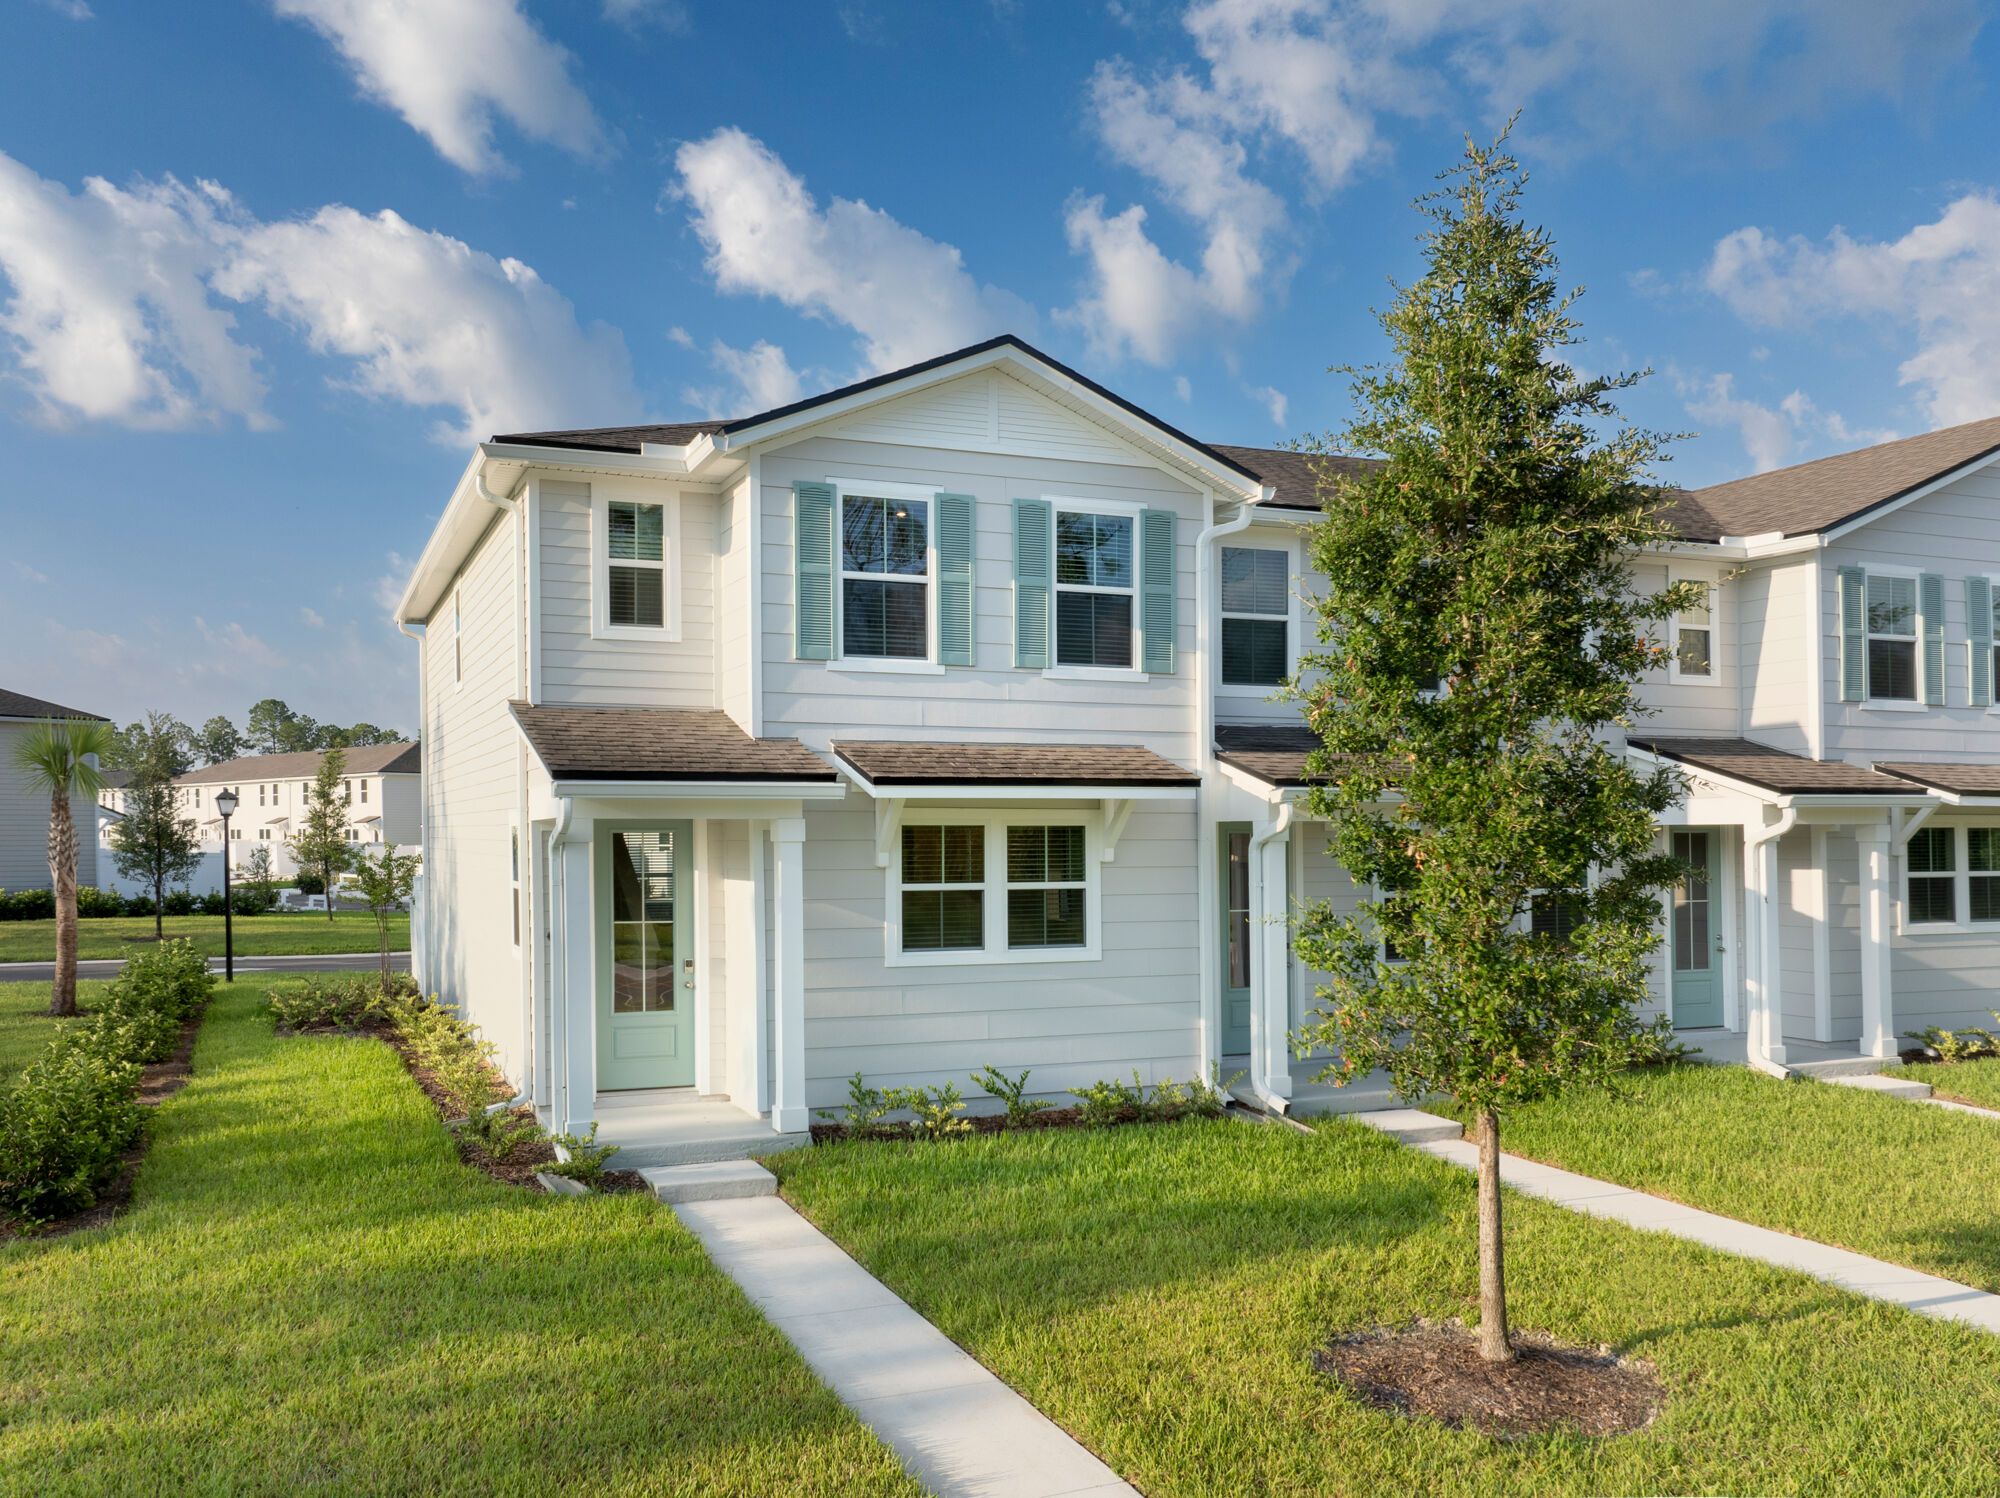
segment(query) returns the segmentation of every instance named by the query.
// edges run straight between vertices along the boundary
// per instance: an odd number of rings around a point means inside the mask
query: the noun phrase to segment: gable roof
[[[98,721],[110,721],[101,715],[66,707],[22,693],[0,688],[0,718],[66,719]]]
[[[2000,453],[2000,417],[1993,417],[1735,480],[1696,491],[1689,497],[1714,516],[1724,535],[1747,536],[1778,532],[1790,536],[1821,532],[1875,511],[1963,467]]]
[[[317,774],[325,751],[313,751],[242,757],[210,765],[176,777],[175,784],[187,785],[309,778]],[[403,774],[421,772],[421,745],[411,741],[344,749],[345,775]]]

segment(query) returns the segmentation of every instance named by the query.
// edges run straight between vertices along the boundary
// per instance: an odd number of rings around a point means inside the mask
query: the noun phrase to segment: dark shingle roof
[[[1323,777],[1309,777],[1305,771],[1306,756],[1323,746],[1317,736],[1305,725],[1263,725],[1217,724],[1215,730],[1216,757],[1221,761],[1273,786],[1296,787],[1323,782]]]
[[[2000,796],[2000,764],[1956,764],[1921,762],[1878,762],[1875,769],[1949,794],[1985,797]]]
[[[241,757],[200,768],[176,778],[176,783],[185,785],[310,778],[319,772],[324,751],[313,751]],[[360,775],[420,773],[422,766],[421,745],[412,741],[400,741],[388,744],[343,749],[345,775]]]
[[[978,784],[1001,786],[1050,786],[1198,785],[1198,775],[1141,747],[1120,745],[990,744],[970,743],[843,742],[832,745],[834,754],[873,785]]]
[[[684,446],[702,433],[719,431],[733,424],[721,419],[693,422],[653,424],[559,431],[527,432],[494,435],[491,440],[500,443],[618,452],[638,454],[643,444]]]
[[[1743,739],[1633,736],[1628,742],[1634,747],[1695,769],[1712,772],[1779,794],[1914,795],[1922,789],[1904,780],[1866,767],[1835,761],[1818,761]]]
[[[2000,450],[2000,417],[1993,417],[1712,486],[1691,496],[1716,518],[1724,534],[1743,536],[1779,532],[1789,536],[1819,532],[1874,510],[1959,467]]]
[[[1315,510],[1323,508],[1319,488],[1323,479],[1361,478],[1381,468],[1381,459],[1305,453],[1292,450],[1219,445],[1214,449],[1235,461],[1277,492],[1266,504],[1273,508]]]
[[[531,748],[552,777],[559,780],[830,782],[838,777],[825,761],[792,739],[754,739],[723,712],[715,710],[533,705],[517,701],[508,704]]]
[[[98,721],[110,721],[101,715],[66,707],[22,693],[0,688],[0,718],[75,719]]]

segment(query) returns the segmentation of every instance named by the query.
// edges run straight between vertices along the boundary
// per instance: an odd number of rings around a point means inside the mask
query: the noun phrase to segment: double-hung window
[[[1917,578],[1871,571],[1866,577],[1867,696],[1874,701],[1918,701],[1918,635]]]
[[[679,509],[677,497],[654,489],[612,481],[592,485],[591,510],[593,582],[592,634],[601,638],[669,641],[679,638],[680,606],[676,574],[679,552]]]
[[[1675,680],[1706,682],[1714,680],[1714,624],[1712,607],[1714,591],[1711,585],[1703,584],[1702,602],[1697,606],[1679,611],[1675,616],[1675,650],[1670,677]]]
[[[1134,613],[1135,609],[1134,516],[1058,507],[1055,513],[1055,661],[1058,666],[1131,669],[1134,665]]]
[[[1047,811],[968,810],[924,813],[913,808],[898,832],[888,877],[887,957],[895,965],[1092,960],[1099,956],[1098,878],[1094,819]]]
[[[1974,922],[2000,922],[2000,827],[1973,827],[1966,829],[1967,849],[1969,919]]]
[[[902,828],[901,907],[901,941],[904,952],[981,950],[985,945],[986,828],[982,825],[921,825]]]
[[[1226,686],[1274,687],[1282,683],[1289,671],[1289,553],[1278,549],[1223,546],[1221,553],[1221,681]]]
[[[931,506],[929,499],[842,493],[840,510],[841,650],[843,657],[922,661],[930,658]]]
[[[1085,845],[1084,828],[1080,825],[1028,825],[1007,828],[1007,938],[1010,949],[1084,947],[1087,935]]]
[[[1906,853],[1907,861],[1906,924],[1954,924],[1958,919],[1956,837],[1954,827],[1927,827],[1918,830],[1909,840]]]

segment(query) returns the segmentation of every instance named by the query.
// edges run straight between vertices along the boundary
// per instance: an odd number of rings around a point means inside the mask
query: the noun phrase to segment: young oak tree
[[[380,945],[380,980],[383,991],[389,993],[392,983],[390,918],[394,913],[408,907],[422,863],[421,854],[400,854],[393,845],[384,845],[378,858],[371,858],[364,852],[357,852],[355,863],[357,888],[377,922]]]
[[[108,837],[120,874],[145,883],[153,892],[156,940],[163,939],[163,906],[168,886],[186,883],[200,867],[201,855],[195,820],[185,815],[175,779],[192,767],[185,728],[168,714],[151,712],[143,723],[135,723],[124,731],[125,763],[130,777],[122,800],[125,816],[112,824]]]
[[[1644,597],[1633,593],[1627,559],[1670,534],[1646,471],[1666,439],[1622,424],[1610,397],[1640,376],[1579,376],[1564,355],[1579,338],[1549,235],[1521,218],[1522,171],[1500,138],[1443,176],[1448,188],[1423,197],[1425,271],[1380,318],[1395,355],[1386,365],[1351,371],[1358,415],[1337,440],[1312,450],[1377,453],[1386,461],[1370,475],[1324,486],[1329,500],[1311,554],[1329,583],[1296,692],[1319,739],[1310,809],[1330,822],[1332,851],[1360,886],[1380,892],[1347,919],[1322,906],[1302,914],[1296,945],[1304,962],[1328,975],[1313,1016],[1294,1042],[1337,1055],[1322,1076],[1343,1082],[1382,1068],[1403,1098],[1444,1093],[1473,1114],[1478,1151],[1480,1354],[1509,1360],[1498,1170],[1500,1118],[1508,1107],[1611,1078],[1657,1044],[1657,1029],[1638,1022],[1661,890],[1680,877],[1679,864],[1655,850],[1655,822],[1681,791],[1671,771],[1636,772],[1611,731],[1633,721],[1637,679],[1666,658],[1647,625],[1694,601],[1685,585]]]
[[[319,874],[323,880],[329,923],[334,919],[338,874],[351,865],[355,851],[345,834],[350,809],[343,794],[342,779],[345,768],[345,753],[339,749],[330,749],[323,754],[315,779],[307,789],[298,823],[287,841],[288,850],[300,868]]]

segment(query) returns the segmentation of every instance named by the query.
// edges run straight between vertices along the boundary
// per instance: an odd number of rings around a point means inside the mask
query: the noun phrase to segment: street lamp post
[[[238,797],[233,788],[225,787],[215,797],[214,804],[222,820],[222,860],[225,927],[225,980],[233,984],[233,900],[230,875],[230,819],[238,804]]]

